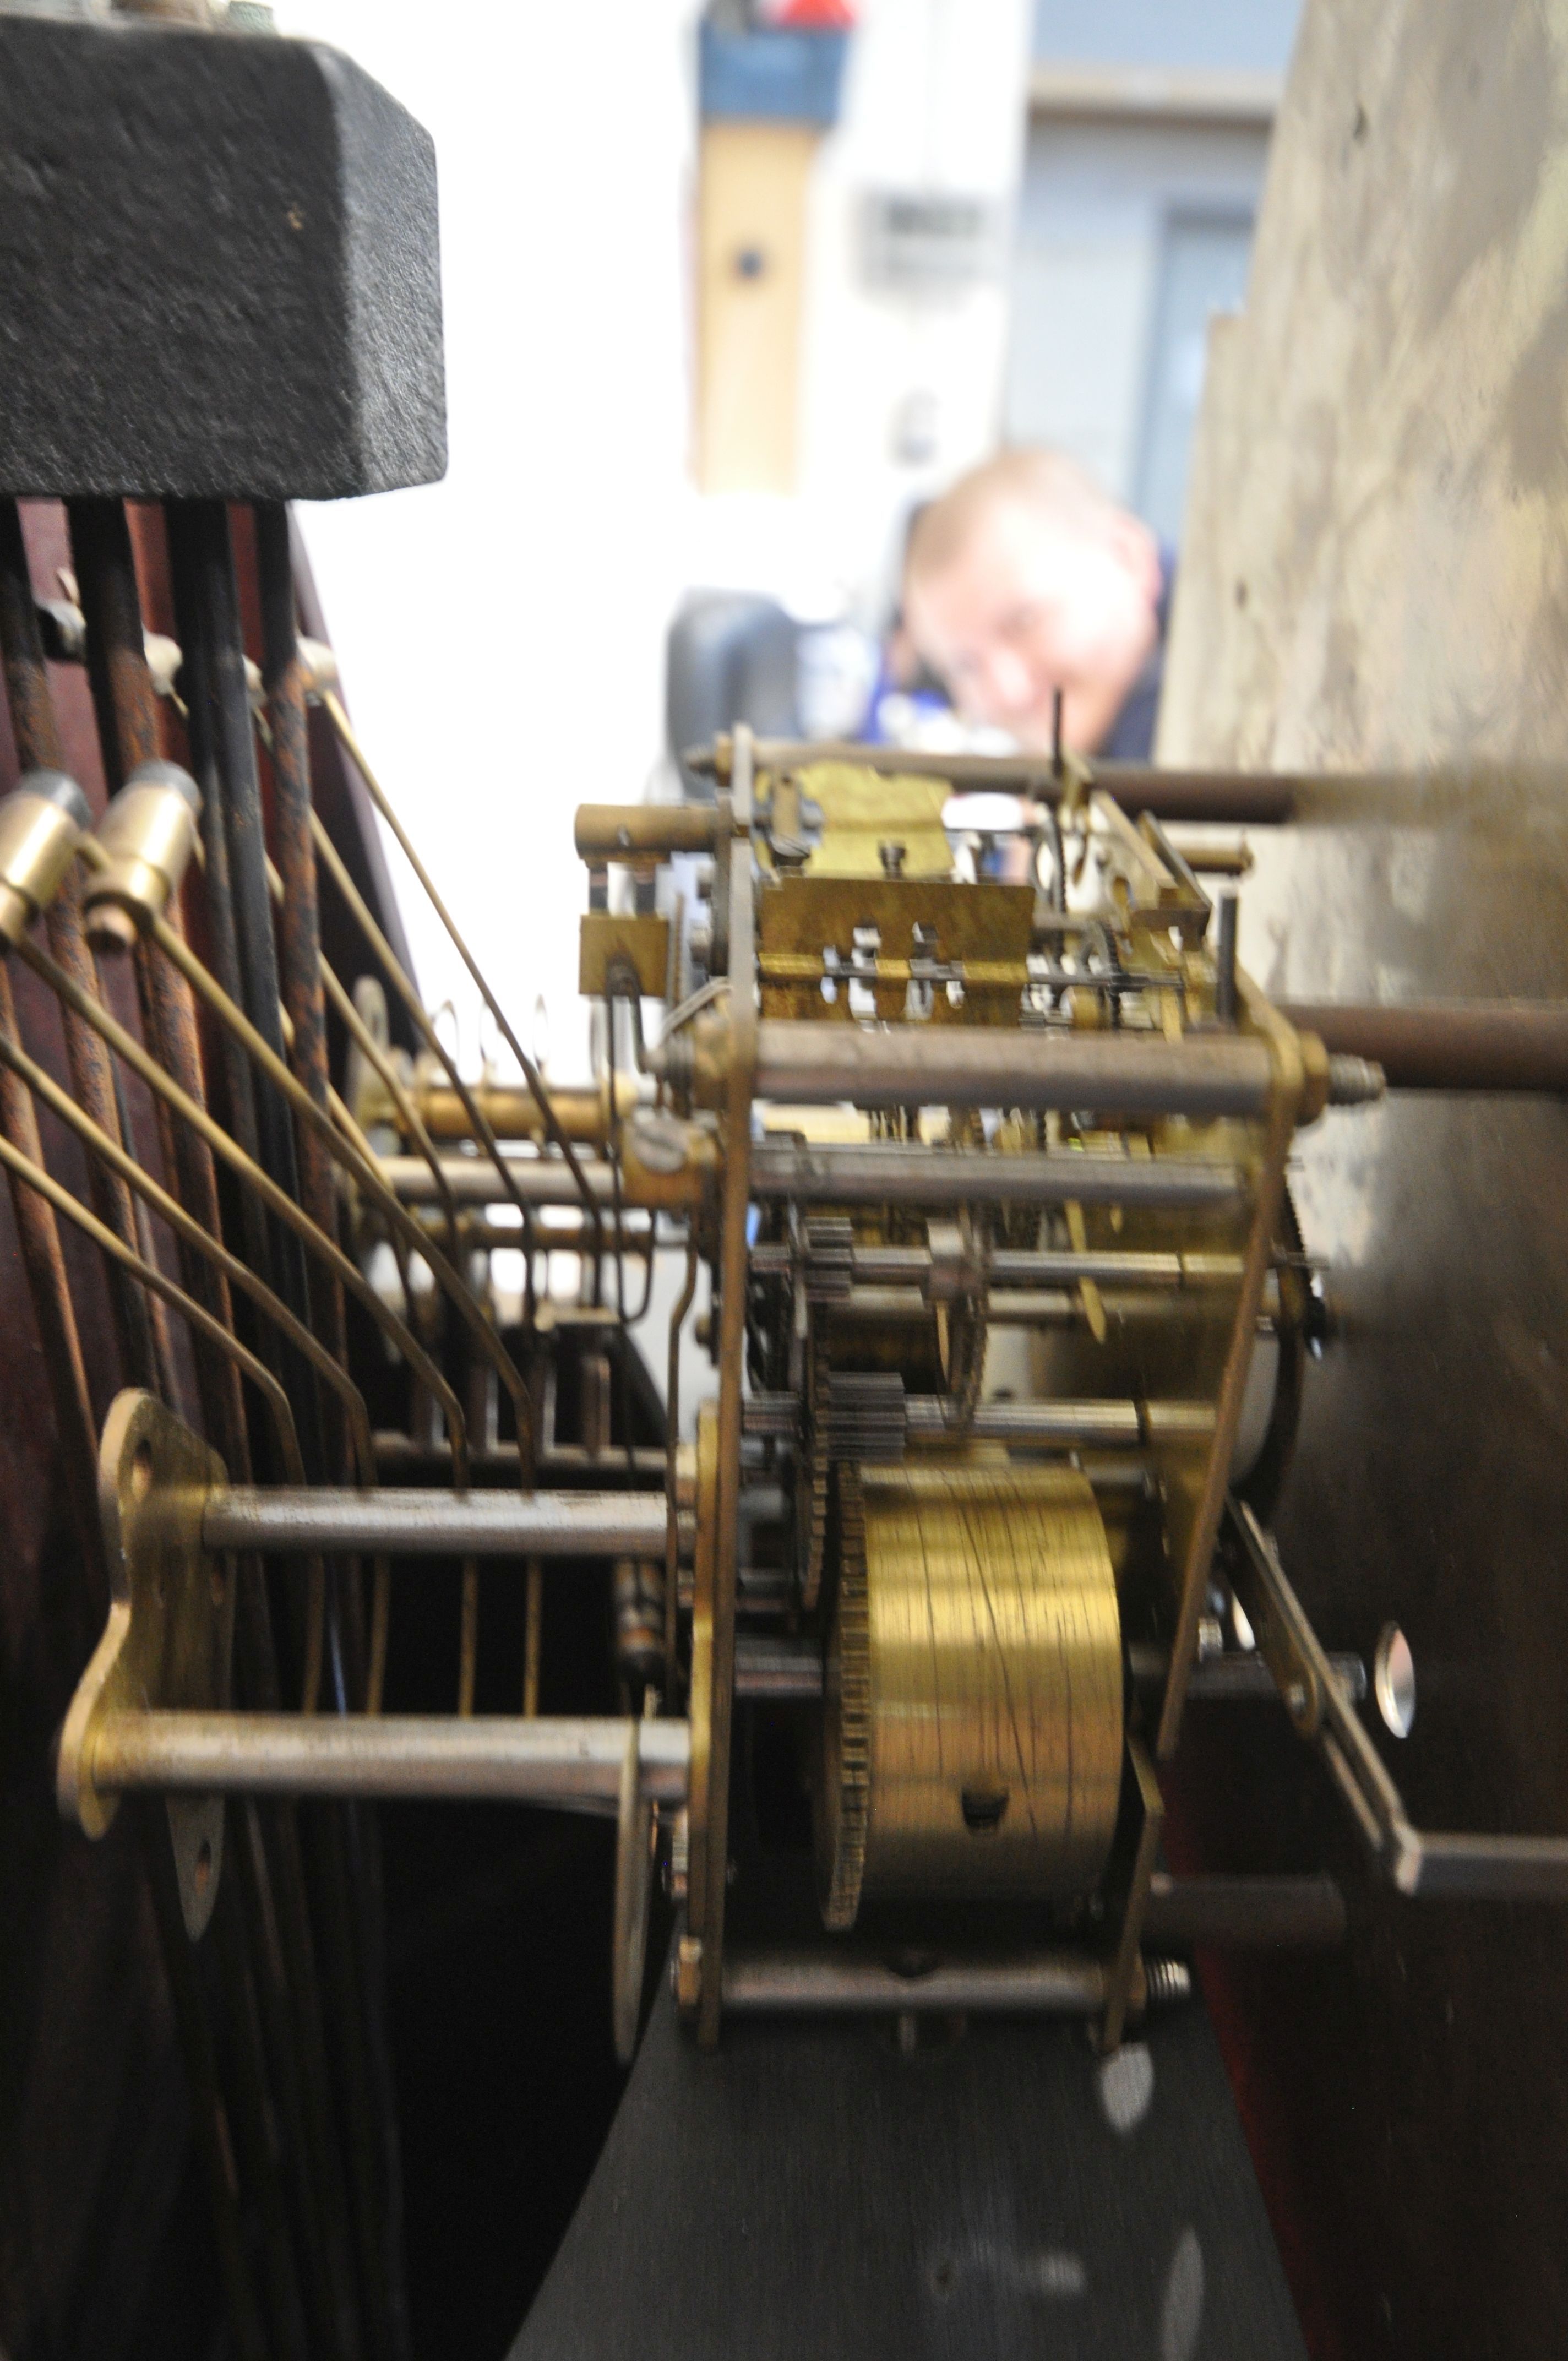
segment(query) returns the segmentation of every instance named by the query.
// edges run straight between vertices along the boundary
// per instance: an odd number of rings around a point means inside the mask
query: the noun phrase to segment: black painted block
[[[0,489],[18,493],[331,499],[434,480],[444,471],[446,454],[434,152],[428,134],[369,77],[336,51],[302,41],[141,24],[98,25],[0,15]]]

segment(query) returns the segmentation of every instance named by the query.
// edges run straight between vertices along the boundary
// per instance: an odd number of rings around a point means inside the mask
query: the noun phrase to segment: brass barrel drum
[[[1103,1525],[1088,1480],[1068,1468],[916,1465],[846,1468],[839,1474],[839,1586],[828,1659],[817,1833],[823,1918],[830,1928],[852,1927],[863,1898],[927,1894],[952,1897],[1061,1896],[1091,1890],[1102,1870],[1116,1823],[1123,1764],[1123,1669],[1116,1588]]]

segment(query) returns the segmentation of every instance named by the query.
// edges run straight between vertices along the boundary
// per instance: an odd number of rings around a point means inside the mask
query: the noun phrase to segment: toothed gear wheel
[[[953,1306],[949,1315],[948,1360],[948,1391],[945,1411],[947,1424],[958,1433],[968,1434],[980,1400],[988,1341],[987,1310],[984,1296],[966,1297]]]
[[[800,1527],[805,1538],[801,1598],[808,1612],[814,1609],[819,1596],[825,1556],[831,1468],[829,1423],[830,1376],[828,1356],[814,1334],[808,1349],[810,1353],[806,1426],[801,1447]]]
[[[825,1668],[821,1774],[817,1786],[819,1899],[824,1925],[828,1930],[844,1931],[853,1927],[859,1912],[864,1870],[870,1785],[870,1635],[863,1504],[855,1469],[844,1466],[839,1470],[839,1580],[836,1609]]]

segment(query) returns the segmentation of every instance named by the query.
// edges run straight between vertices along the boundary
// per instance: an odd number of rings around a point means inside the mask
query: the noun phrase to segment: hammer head
[[[370,78],[337,52],[308,42],[142,23],[109,24],[0,15],[0,489],[19,494],[331,499],[430,481],[444,474],[446,454],[434,152],[429,135]]]

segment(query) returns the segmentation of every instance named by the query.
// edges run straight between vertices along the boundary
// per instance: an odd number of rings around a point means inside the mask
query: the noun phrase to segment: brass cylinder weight
[[[1117,1598],[1106,1535],[1089,1482],[1073,1470],[1000,1466],[846,1466],[839,1475],[839,1581],[828,1651],[817,1828],[820,1905],[828,1928],[851,1927],[864,1898],[1068,1896],[1091,1891],[1102,1871],[1115,1828],[1122,1779],[1124,1683]]]

